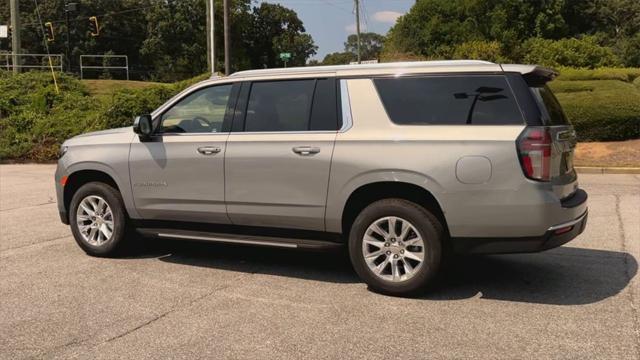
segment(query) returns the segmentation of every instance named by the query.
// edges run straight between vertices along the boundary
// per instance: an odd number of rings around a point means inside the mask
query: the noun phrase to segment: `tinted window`
[[[425,124],[440,125],[486,125],[519,124],[523,123],[522,115],[504,77],[497,76],[465,76],[417,77],[378,79],[373,80],[388,114],[394,123],[406,125],[421,125]]]
[[[220,132],[222,128],[228,101],[232,85],[221,85],[198,90],[182,99],[161,116],[161,121],[160,132],[167,133],[199,133]]]
[[[309,130],[337,130],[339,127],[338,121],[337,101],[335,79],[319,79],[316,84],[309,127]]]
[[[550,89],[546,85],[542,87],[531,87],[530,89],[541,111],[543,124],[548,126],[557,125],[567,125],[569,122],[560,105],[556,98]]]
[[[245,125],[245,131],[301,131],[308,130],[311,107],[315,83],[315,79],[306,80],[264,82],[257,82],[252,84],[247,107]]]

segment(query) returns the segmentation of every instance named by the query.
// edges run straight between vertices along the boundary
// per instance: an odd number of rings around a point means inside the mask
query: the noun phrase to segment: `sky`
[[[321,60],[329,53],[343,51],[347,35],[355,33],[355,23],[354,0],[265,0],[260,2],[278,3],[295,11],[303,22],[307,31],[313,38],[315,43],[318,47],[317,53],[313,58]],[[360,0],[361,5],[361,32],[371,31],[384,35],[394,25],[397,18],[408,11],[416,0]]]

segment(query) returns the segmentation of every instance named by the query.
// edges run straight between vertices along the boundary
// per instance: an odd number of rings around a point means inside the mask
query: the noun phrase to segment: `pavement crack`
[[[100,345],[114,341],[129,335],[158,321],[171,314],[175,312],[191,306],[196,303],[212,295],[217,292],[224,290],[232,286],[231,284],[228,285],[220,286],[205,294],[201,296],[197,297],[186,303],[180,303],[176,304],[172,307],[166,311],[162,313],[155,316],[149,320],[141,324],[118,335],[110,338],[100,344],[96,345],[96,347]]]
[[[623,221],[620,208],[620,196],[616,194],[615,209],[618,225],[618,230],[621,238],[622,248],[624,255],[622,259],[624,266],[624,275],[628,284],[627,295],[633,316],[632,323],[633,329],[636,335],[635,346],[638,360],[640,357],[640,316],[639,311],[636,305],[636,299],[631,285],[632,277],[630,255],[628,251],[627,238],[624,230]]]
[[[55,204],[57,203],[54,201],[48,201],[50,202],[46,202],[32,205],[26,206],[22,206],[4,209],[0,210],[0,212],[4,212],[21,209],[25,209],[37,207],[46,205]]]
[[[51,242],[63,239],[68,237],[71,236],[67,234],[67,235],[62,236],[51,239],[46,240],[35,243],[28,244],[4,249],[0,251],[0,255],[3,255],[7,252],[14,251],[12,250],[17,250],[30,247],[41,245]]]

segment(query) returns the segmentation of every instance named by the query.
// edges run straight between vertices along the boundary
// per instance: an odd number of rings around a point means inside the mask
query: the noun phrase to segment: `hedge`
[[[567,81],[557,80],[550,83],[550,85],[575,128],[580,141],[616,141],[640,138],[640,89],[633,84],[615,80],[585,81]]]

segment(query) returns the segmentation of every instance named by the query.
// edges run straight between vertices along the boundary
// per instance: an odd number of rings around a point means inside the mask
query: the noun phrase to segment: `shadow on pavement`
[[[556,305],[581,305],[594,303],[615,295],[627,287],[631,279],[636,275],[638,267],[637,261],[632,255],[623,252],[564,247],[537,254],[479,256],[456,259],[443,274],[439,286],[422,298],[433,300],[465,299],[478,296],[487,299]]]
[[[477,256],[455,258],[444,270],[436,286],[420,299],[436,301],[468,299],[475,297],[497,300],[558,305],[581,305],[594,303],[620,293],[637,273],[638,263],[632,255],[623,252],[564,247],[549,251],[536,254]],[[155,253],[161,261],[184,265],[205,267],[239,272],[258,273],[337,283],[361,283],[351,266],[346,251],[313,252],[180,241],[151,239],[145,241],[146,253]]]

